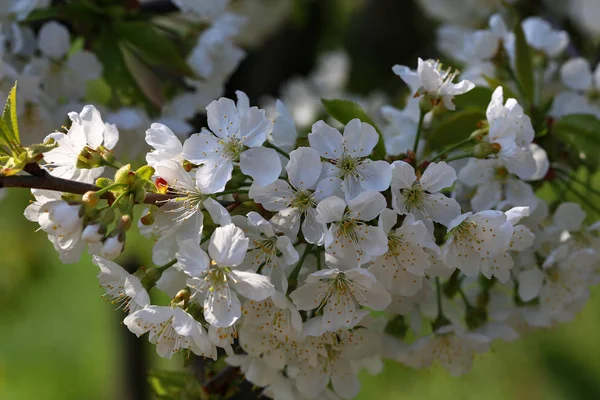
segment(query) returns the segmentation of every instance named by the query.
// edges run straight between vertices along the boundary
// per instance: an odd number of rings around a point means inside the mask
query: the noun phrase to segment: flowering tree
[[[199,357],[226,362],[210,364],[212,378],[174,388],[170,398],[230,395],[240,376],[260,388],[263,395],[273,399],[353,398],[361,388],[356,374],[363,368],[376,373],[386,358],[420,369],[440,362],[453,376],[468,372],[476,353],[486,352],[494,340],[512,341],[533,330],[570,320],[586,304],[589,286],[598,283],[600,255],[596,200],[600,193],[584,177],[597,171],[600,133],[599,75],[583,57],[565,57],[570,35],[536,16],[520,20],[512,7],[495,2],[472,6],[478,13],[465,21],[451,1],[421,1],[432,14],[448,20],[438,28],[438,47],[447,57],[464,66],[464,72],[421,57],[411,66],[395,65],[389,70],[408,87],[403,109],[354,97],[342,89],[347,60],[341,53],[326,54],[315,74],[287,85],[280,100],[259,109],[239,90],[236,101],[220,96],[228,78],[245,54],[236,38],[244,32],[244,41],[257,41],[278,24],[266,26],[253,7],[262,6],[275,16],[286,13],[257,0],[243,2],[178,0],[120,6],[90,2],[8,1],[1,13],[4,45],[0,67],[0,88],[8,97],[0,123],[0,187],[30,188],[35,200],[25,210],[25,218],[39,224],[65,264],[77,262],[85,252],[99,268],[98,278],[107,298],[122,310],[126,327],[135,335],[147,337],[161,357]],[[153,266],[127,272],[117,262],[134,227],[153,242]],[[82,104],[98,92],[109,95],[96,106]],[[205,112],[207,128],[195,129],[192,119]],[[470,29],[464,23],[488,19],[485,29]],[[154,302],[153,291],[165,292],[170,302]],[[67,114],[70,127],[51,133]],[[139,146],[139,132],[145,130],[145,145]],[[138,153],[145,153],[145,162],[135,161]],[[35,31],[30,28],[35,21],[44,21]]]

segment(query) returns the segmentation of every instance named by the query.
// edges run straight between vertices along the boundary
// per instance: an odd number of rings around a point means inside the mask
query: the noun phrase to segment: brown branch
[[[41,168],[37,164],[31,163],[24,168],[25,171],[31,174],[31,176],[20,175],[4,177],[0,175],[0,188],[7,188],[11,187],[22,188],[40,189],[63,192],[82,195],[89,191],[96,191],[101,188],[91,184],[64,179],[53,176]],[[144,201],[145,204],[155,204],[160,206],[163,202],[174,197],[166,194],[148,193]],[[101,198],[108,198],[108,193]]]
[[[216,393],[220,392],[225,386],[231,382],[238,376],[239,372],[239,368],[237,367],[228,366],[223,369],[216,375],[203,385],[205,392],[209,394]]]

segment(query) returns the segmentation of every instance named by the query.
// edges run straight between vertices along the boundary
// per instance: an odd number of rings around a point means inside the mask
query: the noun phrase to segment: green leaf
[[[360,105],[352,101],[348,100],[332,99],[333,100],[321,99],[322,102],[328,114],[342,124],[346,124],[356,117],[363,122],[367,123],[373,126],[379,135],[379,140],[374,149],[373,154],[373,159],[384,159],[386,154],[385,146],[383,136],[380,130],[377,126]]]
[[[511,87],[494,77],[489,76],[484,74],[482,74],[482,76],[490,86],[491,87],[495,89],[500,85],[503,89],[503,93],[504,99],[513,98],[517,99],[516,98],[518,97]],[[490,98],[491,100],[491,95]]]
[[[431,133],[427,138],[427,151],[438,150],[468,138],[471,133],[476,130],[480,121],[486,119],[485,110],[468,109],[467,110],[459,111],[449,114],[449,117],[432,127]]]
[[[486,110],[490,102],[493,91],[492,89],[485,87],[476,87],[466,93],[455,97],[454,100],[457,110],[473,109],[478,110]]]
[[[520,21],[515,25],[515,58],[516,74],[523,97],[531,103],[534,101],[534,76],[532,56],[530,48],[526,40]]]
[[[594,170],[598,168],[598,155],[600,152],[600,120],[593,115],[585,114],[572,114],[560,118],[552,127],[551,134],[558,138],[577,152],[576,156],[585,164]]]
[[[148,62],[169,70],[190,75],[195,75],[183,57],[181,52],[174,43],[161,34],[154,28],[146,22],[119,22],[114,25],[115,31],[123,41],[127,43],[143,56],[143,58]]]
[[[155,106],[159,109],[161,109],[166,100],[162,90],[161,82],[157,75],[153,72],[143,60],[126,45],[121,45],[120,47],[123,57],[124,62],[131,74],[138,87],[151,102]]]
[[[17,83],[16,83],[10,91],[6,102],[3,111],[0,124],[0,129],[2,132],[2,138],[4,143],[13,148],[16,146],[20,146],[20,138],[18,124],[17,111],[16,107],[17,107],[16,95]]]

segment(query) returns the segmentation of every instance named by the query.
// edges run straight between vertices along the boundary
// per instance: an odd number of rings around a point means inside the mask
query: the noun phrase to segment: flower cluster
[[[386,358],[420,369],[438,363],[455,376],[470,370],[475,354],[487,351],[495,340],[511,341],[532,330],[571,320],[587,301],[590,286],[600,282],[600,223],[590,223],[595,206],[574,185],[585,186],[578,169],[595,170],[594,150],[599,148],[588,127],[600,128],[599,75],[584,58],[563,59],[569,36],[538,17],[528,18],[510,29],[499,11],[502,1],[492,1],[472,18],[489,20],[487,28],[476,30],[465,25],[471,21],[450,1],[424,0],[433,15],[448,19],[438,29],[439,49],[464,66],[464,72],[421,57],[413,66],[394,65],[389,75],[407,86],[404,110],[381,96],[356,97],[343,90],[349,62],[343,53],[329,53],[308,78],[291,80],[267,110],[254,106],[244,92],[236,92],[237,100],[221,97],[224,83],[245,54],[233,39],[243,31],[243,19],[229,11],[228,0],[201,2],[178,0],[173,2],[192,20],[208,23],[187,61],[198,77],[185,82],[194,90],[174,97],[152,124],[148,115],[136,114],[136,124],[122,128],[135,109],[106,113],[89,104],[67,115],[72,122],[66,132],[49,133],[44,143],[49,144],[33,164],[52,182],[70,182],[83,190],[32,189],[35,200],[25,211],[26,218],[39,224],[65,264],[78,261],[86,250],[100,270],[98,278],[107,299],[125,312],[124,325],[137,336],[146,335],[160,356],[170,358],[176,353],[219,359],[222,355],[267,397],[277,399],[353,398],[360,391],[359,371],[379,372]],[[81,102],[83,83],[101,72],[91,52],[70,50],[69,34],[63,26],[52,21],[42,26],[32,65],[41,75],[30,85],[32,76],[10,69],[4,76],[24,82],[26,108],[33,105],[47,111]],[[127,271],[115,262],[125,248],[129,231],[136,228],[153,243],[152,260],[156,267]],[[145,130],[146,164],[137,169],[119,162],[117,142],[143,125]],[[208,126],[195,130],[188,120],[204,107]],[[152,303],[151,290],[161,290],[171,301]],[[588,142],[575,141],[569,134],[581,130]],[[52,91],[55,104],[46,103],[45,90]],[[561,191],[554,197],[547,194],[548,186]],[[146,207],[137,221],[134,207]],[[318,101],[320,96],[345,98]]]

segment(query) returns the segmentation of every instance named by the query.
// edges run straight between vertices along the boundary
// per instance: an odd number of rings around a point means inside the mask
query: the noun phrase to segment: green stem
[[[268,141],[265,141],[263,144],[264,147],[266,147],[274,149],[274,150],[288,159],[290,159],[289,153],[288,153],[282,149],[277,146],[273,144]]]
[[[471,153],[467,153],[461,155],[449,158],[444,161],[448,162],[453,161],[461,159],[473,157],[473,154]]]
[[[442,305],[442,293],[441,286],[442,286],[438,277],[435,278],[436,288],[437,304],[438,314],[437,318],[438,320],[443,318],[444,317]]]
[[[438,160],[443,156],[448,153],[457,149],[473,141],[473,137],[469,137],[465,139],[443,150],[434,157],[430,162],[434,162]]]
[[[119,170],[122,166],[115,162],[107,161],[109,160],[102,159],[102,165],[104,166],[108,166],[112,168]]]
[[[98,195],[102,195],[105,193],[114,189],[116,189],[128,186],[127,184],[119,183],[114,183],[110,185],[100,189],[96,191],[97,196]]]
[[[156,269],[161,271],[162,272],[169,268],[175,264],[176,264],[178,260],[176,259],[174,259],[169,262],[161,266],[156,267]]]
[[[129,192],[125,191],[119,195],[115,200],[111,206],[112,207],[117,207],[121,199],[126,196],[129,195]]]
[[[467,309],[472,308],[472,306],[470,303],[463,290],[459,285],[458,292],[462,299]]]
[[[298,285],[297,279],[304,262],[311,250],[312,246],[311,244],[307,244],[305,249],[301,257],[296,265],[294,269],[288,277],[289,285],[287,293],[291,293]]]
[[[417,130],[413,147],[413,151],[416,155],[417,152],[420,139],[423,128],[424,117],[427,114],[420,110],[420,114],[418,123]]]

